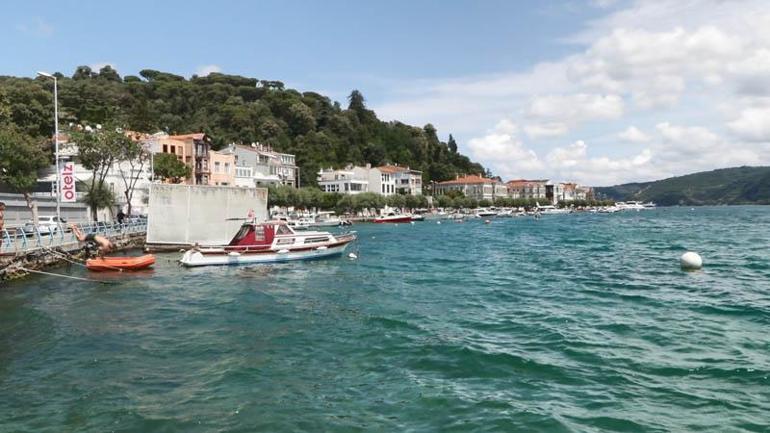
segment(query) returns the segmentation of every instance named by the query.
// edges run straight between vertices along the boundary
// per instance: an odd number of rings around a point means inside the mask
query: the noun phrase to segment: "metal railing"
[[[30,225],[14,228],[6,228],[0,231],[0,255],[9,255],[29,252],[40,249],[53,248],[65,246],[76,246],[79,242],[69,225],[60,223],[55,226],[34,226]],[[100,234],[108,237],[120,235],[146,233],[147,224],[145,219],[121,223],[114,222],[98,222],[75,224],[85,235],[92,234]]]

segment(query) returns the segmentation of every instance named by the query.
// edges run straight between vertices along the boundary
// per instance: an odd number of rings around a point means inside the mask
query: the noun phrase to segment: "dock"
[[[0,230],[0,281],[19,278],[27,275],[26,269],[40,270],[46,267],[58,265],[67,262],[62,258],[70,256],[79,257],[82,253],[83,243],[79,242],[69,227],[60,225],[53,230],[42,231],[36,226],[31,233],[18,228],[11,228]],[[83,224],[75,224],[86,234],[99,234],[108,238],[113,242],[118,250],[144,246],[147,228],[145,220],[140,220],[121,224],[98,222]]]

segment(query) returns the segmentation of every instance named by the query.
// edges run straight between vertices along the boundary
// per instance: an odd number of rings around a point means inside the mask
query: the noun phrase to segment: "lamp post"
[[[57,221],[61,220],[60,212],[61,176],[59,165],[59,138],[58,115],[58,84],[57,77],[49,73],[37,71],[37,75],[47,78],[53,79],[54,83],[54,124],[55,130],[54,134],[55,150],[56,187],[56,211]]]

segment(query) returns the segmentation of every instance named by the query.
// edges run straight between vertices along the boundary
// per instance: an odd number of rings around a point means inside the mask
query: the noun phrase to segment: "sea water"
[[[0,431],[41,432],[343,432],[524,431],[561,432],[769,431],[770,419],[770,207],[718,207],[712,208],[667,208],[607,215],[579,214],[493,219],[490,225],[481,221],[353,226],[361,238],[347,251],[359,254],[355,261],[347,257],[263,266],[184,269],[174,263],[180,254],[160,255],[154,271],[148,273],[91,275],[76,266],[52,271],[108,280],[111,285],[36,276],[0,287]],[[688,249],[704,256],[702,271],[683,272],[677,258]]]

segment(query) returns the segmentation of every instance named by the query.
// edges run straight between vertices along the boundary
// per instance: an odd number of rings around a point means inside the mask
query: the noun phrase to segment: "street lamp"
[[[49,73],[37,71],[37,75],[43,77],[53,79],[54,83],[54,121],[55,133],[54,137],[55,145],[55,158],[56,180],[56,212],[57,220],[61,222],[60,209],[60,199],[61,185],[59,163],[59,139],[58,116],[58,84],[57,77]]]

